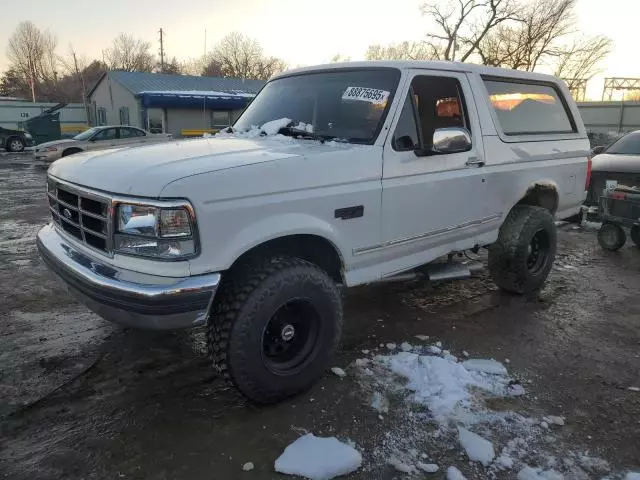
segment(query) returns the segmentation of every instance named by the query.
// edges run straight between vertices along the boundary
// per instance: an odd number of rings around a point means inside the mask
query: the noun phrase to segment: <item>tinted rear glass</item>
[[[575,127],[559,94],[553,87],[547,85],[516,83],[494,80],[484,80],[488,92],[490,101],[503,131],[506,135],[541,134],[553,133],[558,134],[576,132]]]
[[[608,148],[606,149],[606,153],[617,154],[640,155],[640,132],[636,132],[624,136],[617,141]]]

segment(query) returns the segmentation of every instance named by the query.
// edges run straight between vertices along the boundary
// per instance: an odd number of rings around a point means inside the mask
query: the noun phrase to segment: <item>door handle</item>
[[[467,166],[471,166],[482,167],[485,165],[485,162],[481,159],[477,157],[471,157],[467,160],[466,164]]]

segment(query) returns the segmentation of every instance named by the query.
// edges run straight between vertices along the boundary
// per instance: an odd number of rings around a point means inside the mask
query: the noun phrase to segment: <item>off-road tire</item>
[[[13,136],[15,137],[10,137],[7,141],[6,146],[6,150],[9,152],[20,152],[24,151],[25,147],[25,143],[21,138],[17,137]],[[18,148],[12,147],[12,143],[13,143],[16,142],[22,146]]]
[[[640,226],[636,225],[632,227],[630,231],[630,235],[632,240],[636,246],[636,247],[640,249]]]
[[[604,223],[598,232],[598,242],[603,249],[610,251],[618,251],[626,242],[626,234],[623,228],[617,225],[610,223]]]
[[[342,300],[336,284],[325,271],[313,264],[301,259],[288,257],[277,257],[253,261],[229,273],[216,296],[207,335],[208,345],[214,368],[246,397],[253,402],[264,404],[274,403],[306,390],[324,373],[339,343],[343,319]],[[297,299],[308,300],[317,312],[316,322],[319,326],[317,337],[307,358],[297,371],[286,375],[274,373],[268,366],[263,353],[263,337],[273,315],[284,304]]]
[[[518,294],[526,294],[536,291],[542,287],[553,265],[556,252],[557,232],[553,217],[549,211],[541,207],[522,205],[518,205],[512,209],[501,227],[497,241],[489,247],[488,265],[491,275],[497,286],[506,291]],[[543,262],[535,271],[531,271],[528,265],[530,244],[538,232],[542,232],[548,240],[548,247]]]

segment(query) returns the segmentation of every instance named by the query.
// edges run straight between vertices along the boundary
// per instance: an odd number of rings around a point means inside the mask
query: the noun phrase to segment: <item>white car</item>
[[[135,127],[125,126],[100,126],[91,128],[77,135],[71,139],[62,139],[43,143],[36,146],[33,153],[36,160],[42,160],[49,163],[63,157],[85,151],[100,150],[167,141],[172,139],[172,134],[154,134]]]
[[[339,341],[343,318],[340,287],[401,279],[427,271],[431,280],[469,275],[467,266],[450,262],[454,252],[488,247],[490,271],[499,288],[522,295],[541,288],[551,270],[556,251],[555,218],[577,213],[584,199],[589,141],[578,111],[564,83],[551,76],[458,63],[422,62],[365,62],[306,68],[284,73],[269,81],[231,129],[212,138],[106,152],[89,152],[55,162],[48,171],[48,192],[53,221],[38,233],[37,242],[42,258],[93,311],[114,322],[141,328],[169,329],[207,324],[209,346],[216,369],[253,402],[272,403],[308,388],[326,369]]]

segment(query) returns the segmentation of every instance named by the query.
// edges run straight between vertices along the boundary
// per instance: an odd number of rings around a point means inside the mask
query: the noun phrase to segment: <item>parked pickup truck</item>
[[[167,141],[172,139],[172,134],[154,134],[135,127],[125,126],[101,126],[91,128],[70,139],[61,139],[43,143],[36,146],[34,150],[34,156],[36,160],[42,160],[48,164],[60,158],[85,151],[100,150],[122,147],[129,147],[144,144]]]
[[[271,79],[232,127],[212,138],[110,151],[80,153],[53,163],[48,172],[47,189],[53,220],[36,235],[42,258],[94,312],[116,323],[140,328],[169,329],[207,324],[208,343],[215,368],[251,400],[262,403],[275,402],[308,388],[326,369],[339,341],[343,318],[341,288],[406,277],[410,272],[465,269],[446,262],[433,263],[453,252],[488,247],[488,267],[499,288],[519,295],[540,290],[552,267],[556,251],[555,218],[576,214],[584,200],[589,144],[580,115],[564,83],[551,76],[457,63],[421,62],[373,62],[321,66],[290,71]]]

